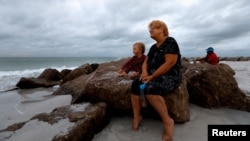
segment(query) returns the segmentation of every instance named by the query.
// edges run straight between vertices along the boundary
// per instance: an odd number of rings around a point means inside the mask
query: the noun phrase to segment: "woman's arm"
[[[147,63],[148,57],[146,57],[142,65],[142,72],[140,80],[141,79],[142,81],[142,78],[148,76],[148,71],[147,73],[148,68]]]
[[[176,54],[166,54],[165,57],[165,63],[163,64],[152,74],[153,78],[159,77],[160,76],[166,73],[176,64],[178,57],[178,55]]]
[[[142,80],[143,81],[148,82],[155,78],[156,78],[168,72],[176,63],[178,59],[178,55],[176,54],[165,54],[165,61],[152,75],[143,77]]]

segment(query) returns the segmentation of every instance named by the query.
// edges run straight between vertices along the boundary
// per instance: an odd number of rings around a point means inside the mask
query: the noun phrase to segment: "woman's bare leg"
[[[137,95],[133,95],[132,93],[131,98],[131,100],[133,112],[133,122],[132,129],[133,131],[137,131],[139,127],[140,122],[142,119],[142,117],[140,113],[140,107],[141,109],[140,104],[140,97]]]
[[[159,95],[148,95],[146,96],[151,105],[153,106],[160,116],[163,122],[163,126],[164,130],[163,132],[162,139],[165,141],[172,141],[173,135],[174,126],[174,122],[172,118],[169,116],[167,108],[165,101],[163,97]]]

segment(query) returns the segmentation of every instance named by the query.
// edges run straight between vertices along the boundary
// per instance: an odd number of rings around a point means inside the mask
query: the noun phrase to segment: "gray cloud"
[[[201,0],[178,0],[174,1],[156,0],[158,1],[150,0],[139,1],[129,0],[107,0],[103,1],[97,0],[32,0],[27,0],[23,1],[17,0],[1,0],[0,3],[0,57],[13,56],[90,56],[107,56],[124,57],[132,55],[132,44],[137,41],[141,41],[145,43],[148,50],[154,42],[149,36],[147,24],[154,19],[159,19],[166,22],[170,31],[170,35],[176,38],[181,50],[182,56],[201,56],[205,55],[205,49],[209,46],[214,46],[216,53],[220,56],[250,56],[249,42],[250,32],[250,3],[246,0],[237,1],[233,0],[223,0],[219,1],[213,0],[209,1]]]

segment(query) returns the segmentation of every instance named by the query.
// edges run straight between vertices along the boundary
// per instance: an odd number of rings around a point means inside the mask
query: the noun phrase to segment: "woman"
[[[162,139],[167,141],[171,141],[173,137],[173,133],[174,123],[173,119],[169,116],[167,107],[164,99],[162,96],[176,89],[181,83],[182,76],[181,69],[181,57],[178,45],[174,38],[169,37],[168,29],[165,23],[159,20],[154,20],[149,23],[149,30],[151,38],[157,42],[152,45],[143,64],[141,78],[134,80],[131,87],[132,91],[131,99],[133,111],[133,121],[132,130],[137,131],[139,124],[142,119],[140,112],[140,91],[139,86],[142,82],[147,84],[146,85],[144,92],[148,101],[154,108],[160,116],[163,122],[164,131],[163,132]]]

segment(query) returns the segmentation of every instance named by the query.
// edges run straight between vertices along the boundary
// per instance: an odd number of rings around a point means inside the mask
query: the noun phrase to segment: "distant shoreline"
[[[219,60],[222,61],[249,61],[250,59],[250,57],[239,56],[237,57],[219,57]],[[183,57],[183,59],[190,61],[196,60],[198,58],[202,58],[200,57]]]

